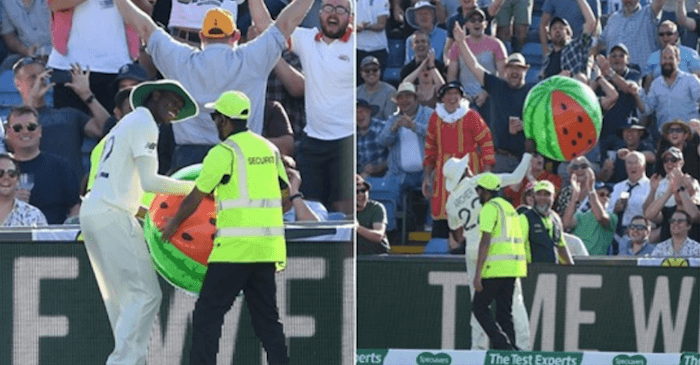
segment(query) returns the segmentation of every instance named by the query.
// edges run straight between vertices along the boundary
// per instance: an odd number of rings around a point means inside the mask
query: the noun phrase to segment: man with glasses
[[[0,153],[0,223],[0,227],[27,227],[46,226],[47,222],[43,213],[37,208],[21,200],[16,197],[16,189],[18,188],[20,171],[17,162],[8,154],[4,153]]]
[[[659,143],[659,149],[656,164],[656,171],[663,171],[664,166],[659,155],[671,147],[675,147],[682,152],[684,162],[681,169],[684,173],[688,173],[696,179],[700,179],[700,120],[691,120],[687,122],[679,119],[676,119],[662,126],[662,137]]]
[[[158,175],[157,144],[160,124],[175,122],[192,117],[198,113],[198,108],[191,96],[178,82],[168,80],[153,82],[144,82],[134,89],[129,97],[134,110],[125,116],[120,121],[108,134],[98,168],[96,179],[80,210],[80,226],[85,238],[85,246],[100,289],[111,326],[115,344],[114,350],[107,359],[107,364],[143,364],[146,360],[151,331],[159,308],[162,294],[144,239],[144,232],[135,217],[144,191],[162,194],[184,195],[191,191],[193,184]]]
[[[250,98],[252,106],[249,128],[258,135],[263,133],[266,81],[285,47],[285,41],[301,21],[311,5],[312,0],[294,1],[281,12],[273,23],[262,0],[250,0],[249,7],[257,28],[265,31],[244,47],[239,47],[240,31],[236,28],[232,13],[220,8],[210,9],[205,15],[200,33],[201,49],[195,49],[176,40],[165,31],[157,27],[152,19],[128,0],[116,0],[115,3],[126,23],[134,27],[146,44],[146,49],[159,71],[167,78],[178,80],[194,95],[199,106],[217,99],[224,91],[233,89],[242,91]],[[201,162],[208,151],[219,142],[215,125],[207,113],[201,113],[191,120],[173,125],[173,133],[175,142],[171,170]],[[353,101],[349,101],[347,109],[351,110]]]
[[[356,175],[355,183],[356,187],[356,213],[357,211],[356,229],[357,255],[366,255],[388,253],[390,246],[386,235],[387,219],[387,215],[386,210],[382,203],[369,199],[369,193],[372,188],[371,184],[363,179],[361,175]]]
[[[354,33],[351,26],[352,2],[348,0],[323,0],[320,15],[321,30],[315,29],[297,28],[291,35],[291,50],[299,55],[305,75],[305,103],[307,120],[297,153],[299,170],[305,181],[301,188],[303,193],[310,199],[320,201],[332,210],[350,214],[354,211],[352,194],[353,164],[353,136],[355,132],[355,124],[352,117],[354,112],[354,76],[355,64]]]
[[[13,67],[13,77],[15,85],[22,99],[22,103],[32,107],[38,111],[38,122],[42,126],[44,133],[41,143],[41,150],[65,157],[70,163],[80,178],[87,170],[87,166],[82,166],[82,155],[81,148],[85,138],[98,139],[104,135],[104,127],[110,115],[100,102],[94,97],[89,84],[90,71],[81,69],[79,65],[71,69],[71,80],[65,84],[81,97],[90,111],[90,116],[77,109],[70,107],[54,108],[46,105],[46,94],[55,84],[51,81],[52,71],[46,69],[44,63],[40,58],[32,57],[24,57],[15,63]]]
[[[620,243],[618,256],[636,256],[638,257],[650,255],[654,250],[655,246],[649,242],[650,228],[649,221],[641,215],[638,215],[632,218],[631,222],[627,228],[627,234]]]
[[[388,119],[396,110],[397,104],[391,99],[396,92],[396,88],[388,83],[381,81],[381,66],[379,61],[376,57],[370,56],[366,56],[362,61],[358,70],[359,75],[364,82],[356,89],[356,98],[365,100],[378,107],[378,111],[373,117],[382,120]]]
[[[679,69],[689,73],[700,74],[700,57],[697,51],[691,48],[680,44],[678,29],[676,24],[670,20],[665,20],[660,25],[658,29],[658,37],[660,49],[651,54],[647,61],[644,73],[644,80],[643,85],[645,90],[648,90],[652,80],[661,75],[661,50],[670,44],[678,47],[680,51],[680,58]]]
[[[5,128],[7,148],[11,151],[21,171],[34,176],[34,185],[31,189],[21,188],[17,194],[18,198],[40,209],[45,216],[49,224],[63,224],[67,218],[78,216],[80,207],[80,198],[79,194],[80,184],[79,176],[74,168],[65,158],[49,152],[44,151],[40,148],[43,133],[43,129],[38,120],[39,112],[31,106],[19,106],[12,109],[9,115]]]
[[[571,179],[572,193],[572,198],[564,213],[563,220],[563,226],[565,230],[580,238],[583,242],[590,255],[606,255],[613,239],[618,220],[617,214],[606,211],[612,189],[610,185],[595,181],[592,169],[586,169],[588,189],[589,193],[588,199],[591,209],[585,212],[576,212],[576,202],[581,191],[581,184],[574,174]]]
[[[688,237],[688,234],[691,227],[691,216],[685,211],[679,210],[674,213],[669,220],[670,225],[671,237],[663,242],[658,243],[651,254],[652,257],[700,257],[700,243]]]

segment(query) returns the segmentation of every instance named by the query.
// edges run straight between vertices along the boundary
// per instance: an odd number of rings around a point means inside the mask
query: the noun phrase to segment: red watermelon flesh
[[[596,130],[595,126],[588,114],[581,106],[578,102],[565,93],[559,90],[554,90],[551,95],[552,109],[552,115],[559,143],[563,157],[567,160],[570,160],[586,153],[594,147],[597,141]]]
[[[203,265],[207,266],[208,262],[208,258],[213,248],[213,241],[216,231],[215,221],[216,211],[215,203],[213,199],[207,196],[202,201],[193,214],[182,222],[175,233],[171,238],[170,242],[184,254]],[[151,218],[155,225],[161,229],[165,226],[166,220],[172,218],[176,213],[184,197],[172,195],[159,195],[153,201],[151,205]]]

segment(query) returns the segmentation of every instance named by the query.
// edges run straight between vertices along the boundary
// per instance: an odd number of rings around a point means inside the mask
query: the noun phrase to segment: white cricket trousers
[[[83,204],[80,211],[80,225],[85,241],[85,245],[106,309],[114,336],[115,346],[106,363],[108,365],[145,365],[152,328],[162,299],[162,294],[144,238],[143,229],[132,214],[101,202],[95,202],[88,199]]]
[[[513,322],[515,331],[517,347],[525,351],[531,350],[530,341],[529,319],[524,303],[520,279],[515,280],[515,288],[513,293],[512,310]],[[465,235],[466,241],[466,255],[465,253],[467,271],[469,279],[469,288],[472,300],[475,293],[473,286],[473,274],[475,273],[478,255],[479,235]],[[472,313],[470,323],[472,331],[471,340],[471,350],[489,350],[489,339],[485,332]],[[473,230],[477,232],[478,228]]]

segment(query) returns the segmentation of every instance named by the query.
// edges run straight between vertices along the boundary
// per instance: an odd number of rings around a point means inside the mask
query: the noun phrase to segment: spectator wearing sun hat
[[[241,31],[236,28],[233,15],[220,7],[208,10],[204,18],[200,32],[201,50],[181,43],[158,27],[153,20],[127,0],[116,0],[115,3],[126,23],[134,27],[146,44],[147,51],[151,56],[156,67],[167,78],[178,80],[194,95],[199,106],[217,99],[222,92],[233,89],[243,91],[251,100],[251,113],[248,125],[251,131],[261,134],[263,130],[266,80],[286,46],[286,40],[297,26],[311,5],[312,0],[295,1],[283,11],[273,23],[269,17],[262,0],[249,1],[250,11],[261,15],[255,19],[264,32],[244,47],[237,46]],[[208,113],[202,112],[194,118],[173,126],[175,145],[171,167],[173,169],[200,162],[211,147],[219,142],[217,131]]]
[[[670,147],[675,147],[682,152],[684,163],[682,169],[683,173],[688,173],[696,179],[700,179],[700,135],[700,121],[696,120],[692,120],[687,123],[680,119],[676,119],[666,124],[662,128],[662,137],[659,143],[659,148],[656,161],[656,171],[659,172],[663,171],[663,162],[660,157],[662,153]]]
[[[365,177],[370,176],[382,176],[386,171],[387,149],[378,143],[378,136],[384,127],[384,121],[372,117],[376,112],[378,108],[368,103],[366,100],[358,99],[356,104],[357,134],[356,138],[357,148],[357,172]]]
[[[447,30],[437,27],[438,23],[436,13],[436,7],[430,2],[426,0],[419,0],[413,7],[406,9],[406,21],[408,25],[417,30],[420,30],[429,35],[431,47],[435,55],[435,60],[442,60],[444,48],[447,38]],[[409,63],[414,57],[411,41],[411,36],[406,41],[405,50],[406,48],[405,64]]]

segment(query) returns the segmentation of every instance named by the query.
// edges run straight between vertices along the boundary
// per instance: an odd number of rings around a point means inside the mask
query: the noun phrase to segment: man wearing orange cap
[[[220,8],[211,9],[206,13],[200,33],[201,50],[178,42],[163,30],[158,28],[153,20],[127,0],[115,0],[116,4],[126,23],[134,27],[146,44],[146,48],[158,69],[165,77],[180,81],[194,96],[199,106],[215,101],[222,92],[229,90],[240,90],[250,98],[252,108],[249,123],[250,130],[262,135],[266,86],[266,80],[286,46],[285,41],[303,19],[313,0],[302,0],[294,1],[282,11],[273,24],[262,0],[251,0],[248,4],[257,29],[266,29],[254,40],[247,43],[245,47],[238,47],[237,42],[240,37],[240,31],[236,29],[233,17],[228,11]],[[173,169],[202,161],[208,150],[219,142],[215,125],[208,113],[201,113],[193,119],[173,126],[173,132],[176,144],[171,165]]]

